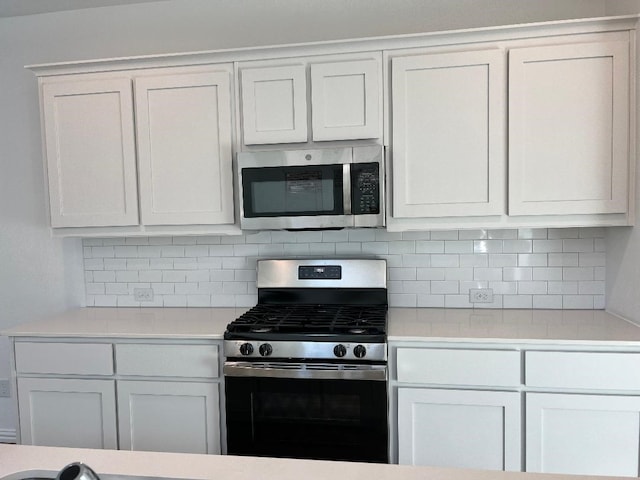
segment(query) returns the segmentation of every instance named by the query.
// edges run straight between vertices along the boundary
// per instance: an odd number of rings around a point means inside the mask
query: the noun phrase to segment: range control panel
[[[307,279],[320,280],[324,279],[329,280],[338,280],[342,278],[342,267],[338,265],[320,265],[306,266],[302,265],[298,267],[298,278],[303,280]]]

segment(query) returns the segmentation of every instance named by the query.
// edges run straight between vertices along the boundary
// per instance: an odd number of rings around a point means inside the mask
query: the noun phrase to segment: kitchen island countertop
[[[557,344],[601,344],[640,347],[640,326],[602,310],[546,310],[480,309],[404,308],[391,307],[388,316],[388,341],[465,341],[498,343]],[[37,321],[16,326],[0,333],[7,336],[22,337],[138,338],[221,340],[227,324],[245,312],[249,308],[134,308],[89,307],[75,309]]]
[[[7,445],[0,444],[0,480],[9,475],[12,480],[21,476],[13,476],[19,472],[28,471],[35,475],[53,476],[67,464],[78,461],[85,463],[94,469],[97,474],[132,475],[200,480],[210,479],[259,480],[326,480],[342,478],[353,480],[362,479],[393,480],[575,480],[613,479],[617,477],[576,476],[446,468],[389,465],[325,461],[209,455],[143,452]]]

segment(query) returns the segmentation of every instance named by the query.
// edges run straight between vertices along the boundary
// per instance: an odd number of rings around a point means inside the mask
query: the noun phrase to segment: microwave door
[[[350,209],[350,193],[345,197],[345,191],[350,192],[350,179],[348,165],[332,164],[333,165],[280,166],[243,168],[241,172],[242,192],[242,228],[268,229],[273,228],[295,229],[308,228],[333,228],[344,227],[347,219],[345,208]]]

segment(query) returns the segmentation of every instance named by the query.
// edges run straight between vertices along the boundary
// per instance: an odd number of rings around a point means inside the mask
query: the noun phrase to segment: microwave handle
[[[344,215],[352,215],[351,194],[351,164],[343,164],[343,199]]]

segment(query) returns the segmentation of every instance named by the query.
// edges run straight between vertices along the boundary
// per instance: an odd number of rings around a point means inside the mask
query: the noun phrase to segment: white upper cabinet
[[[57,227],[99,226],[122,226],[138,224],[134,126],[131,82],[126,78],[88,79],[75,75],[66,81],[42,84],[42,103],[45,150],[50,199],[51,225]]]
[[[135,78],[136,129],[138,138],[140,199],[142,223],[148,225],[220,224],[233,222],[231,99],[231,69],[219,71],[150,76]]]
[[[311,64],[311,87],[313,141],[361,139],[380,137],[380,110],[379,106],[380,88],[380,62],[373,59],[359,61]]]
[[[233,64],[215,64],[206,66],[161,68],[54,76],[41,79],[44,139],[50,198],[51,224],[54,228],[79,227],[72,231],[92,233],[99,230],[78,230],[83,227],[120,227],[104,233],[166,233],[172,225],[184,228],[171,231],[177,233],[215,231],[234,224],[232,155],[233,149]]]
[[[502,50],[491,50],[433,54],[411,54],[407,56],[391,56],[392,150],[393,154],[392,211],[394,217],[429,217],[498,215],[504,212],[505,149],[503,139],[505,128],[505,55]]]
[[[509,215],[536,215],[626,213],[628,208],[630,83],[629,76],[629,43],[625,41],[606,42],[545,46],[512,49],[509,53]]]
[[[381,54],[377,52],[369,54],[340,55],[246,62],[239,64],[242,122],[241,120],[242,144],[247,145],[298,143],[325,141],[375,139],[382,136],[382,79]]]
[[[241,70],[243,134],[244,143],[248,145],[255,144],[294,143],[307,141],[307,117],[306,80],[305,65],[299,64],[285,66],[258,68],[249,68]]]

